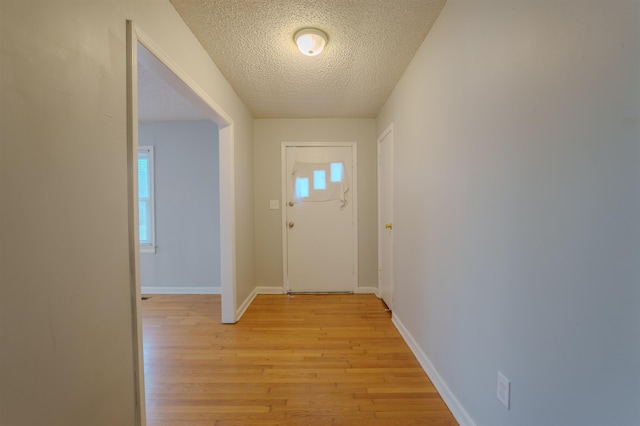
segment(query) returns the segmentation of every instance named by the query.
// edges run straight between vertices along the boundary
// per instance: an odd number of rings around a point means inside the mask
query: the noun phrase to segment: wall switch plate
[[[497,397],[507,409],[510,409],[510,381],[498,370],[497,379]]]
[[[271,210],[274,210],[279,209],[279,200],[270,200],[270,204],[269,205]]]

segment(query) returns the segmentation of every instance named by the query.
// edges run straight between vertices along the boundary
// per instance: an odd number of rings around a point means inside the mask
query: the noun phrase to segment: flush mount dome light
[[[321,53],[327,42],[327,35],[323,31],[312,28],[306,28],[300,30],[294,35],[294,39],[301,53],[308,56],[315,56]]]

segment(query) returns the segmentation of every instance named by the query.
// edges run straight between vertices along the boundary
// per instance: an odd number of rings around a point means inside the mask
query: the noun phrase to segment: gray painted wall
[[[598,425],[632,426],[640,424],[640,7],[639,1],[566,2],[450,0],[378,117],[378,132],[395,122],[395,280],[394,315],[403,323],[474,421],[483,426]],[[499,369],[512,381],[511,411],[496,399],[496,376]]]
[[[220,289],[219,179],[218,126],[210,121],[172,121],[139,123],[139,145],[154,145],[155,167],[155,186],[156,254],[141,254],[141,283],[143,292],[159,292],[158,287],[170,292],[198,292],[205,289],[210,292],[213,287]]]

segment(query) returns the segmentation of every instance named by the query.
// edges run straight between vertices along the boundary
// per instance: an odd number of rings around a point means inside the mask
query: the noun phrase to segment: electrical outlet
[[[508,410],[510,407],[510,381],[498,370],[497,377],[497,397]]]
[[[279,200],[270,200],[270,209],[273,210],[279,209]]]

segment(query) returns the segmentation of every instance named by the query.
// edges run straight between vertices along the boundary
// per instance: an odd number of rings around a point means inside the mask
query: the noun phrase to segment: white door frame
[[[144,377],[144,358],[142,352],[142,331],[141,308],[140,261],[138,230],[137,160],[138,142],[138,44],[142,45],[157,61],[161,65],[153,68],[154,72],[219,126],[220,217],[221,271],[221,306],[223,323],[233,323],[237,321],[236,312],[236,280],[234,166],[234,122],[225,112],[175,61],[131,20],[127,20],[126,30],[127,68],[126,72],[127,126],[127,173],[129,206],[128,215],[129,260],[132,319],[132,327],[136,408],[136,425],[146,425]]]
[[[281,142],[281,168],[282,174],[281,183],[282,215],[281,226],[282,230],[283,264],[283,284],[282,282],[283,293],[288,293],[288,256],[287,219],[287,183],[289,178],[286,163],[286,152],[289,147],[352,147],[352,182],[350,190],[352,199],[353,213],[353,252],[355,265],[353,289],[354,294],[358,288],[358,243],[357,178],[357,142]]]
[[[393,123],[391,123],[380,135],[377,140],[377,178],[378,212],[378,297],[382,299],[382,264],[383,260],[382,251],[382,246],[383,234],[385,231],[385,224],[383,218],[382,210],[383,210],[381,170],[382,161],[381,144],[384,139],[391,133],[391,138],[392,150],[393,148]],[[390,283],[391,293],[393,293],[393,275]],[[392,273],[393,274],[393,265],[391,265]],[[393,244],[393,233],[391,239]],[[392,163],[392,171],[393,169],[393,161]]]

